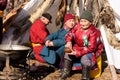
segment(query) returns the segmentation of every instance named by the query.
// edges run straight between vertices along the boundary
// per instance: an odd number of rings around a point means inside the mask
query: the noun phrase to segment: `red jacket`
[[[86,31],[82,30],[81,27],[80,23],[78,23],[66,36],[66,41],[69,42],[67,41],[73,42],[71,41],[75,42],[73,44],[73,50],[77,51],[76,52],[76,57],[79,57],[85,54],[92,53],[93,53],[93,54],[92,58],[95,63],[96,60],[96,54],[97,56],[101,54],[103,46],[103,45],[100,39],[101,34],[100,34],[99,30],[94,27],[96,26],[91,25]]]
[[[33,48],[34,54],[37,60],[41,62],[40,52],[42,49],[44,45],[45,38],[47,37],[49,33],[47,29],[46,28],[45,24],[39,19],[37,19],[33,24],[30,29],[30,41],[33,43],[38,44],[42,44],[39,46],[34,46]]]

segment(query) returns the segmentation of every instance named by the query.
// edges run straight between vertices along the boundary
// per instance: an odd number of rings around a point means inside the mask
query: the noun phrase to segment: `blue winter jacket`
[[[61,58],[64,53],[65,43],[65,35],[69,32],[63,28],[59,29],[58,31],[47,36],[46,40],[50,40],[53,41],[54,46],[52,47],[46,47],[45,45],[40,54],[40,55],[44,60],[46,62],[50,64],[55,64],[57,55]]]

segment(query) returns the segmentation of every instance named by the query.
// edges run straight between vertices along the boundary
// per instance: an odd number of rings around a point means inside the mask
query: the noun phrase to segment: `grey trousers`
[[[76,59],[78,59],[83,66],[91,66],[92,63],[90,59],[87,54],[84,55],[78,58],[76,56],[72,55],[65,54],[64,57],[66,59],[72,61]]]

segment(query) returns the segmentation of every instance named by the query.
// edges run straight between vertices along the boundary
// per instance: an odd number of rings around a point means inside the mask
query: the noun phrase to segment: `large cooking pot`
[[[30,47],[19,45],[0,45],[0,50],[7,52],[14,51],[12,52],[17,51],[20,52],[18,51],[23,51],[30,50]]]
[[[6,54],[9,54],[10,58],[10,61],[13,63],[20,63],[18,62],[22,63],[20,62],[24,63],[26,59],[27,53],[28,55],[29,50],[31,50],[31,48],[26,46],[20,45],[13,45],[4,44],[0,45],[0,60],[4,61],[6,57]]]

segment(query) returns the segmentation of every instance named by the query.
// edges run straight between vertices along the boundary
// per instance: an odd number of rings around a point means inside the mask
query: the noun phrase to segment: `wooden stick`
[[[49,9],[49,7],[53,1],[54,0],[45,0],[43,4],[42,5],[38,7],[37,11],[31,15],[30,20],[29,18],[30,22],[32,22],[33,23],[36,19],[40,17],[40,15],[42,15],[45,11],[48,7]]]
[[[118,80],[116,72],[114,65],[110,65],[110,69],[112,77],[112,80]]]

